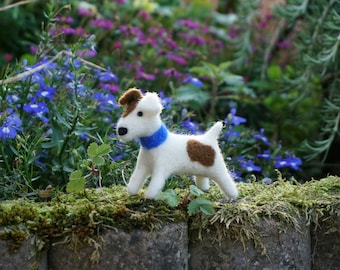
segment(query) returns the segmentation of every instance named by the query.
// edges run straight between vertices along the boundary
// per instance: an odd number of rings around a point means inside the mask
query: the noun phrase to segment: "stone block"
[[[312,248],[312,270],[323,270],[325,269],[340,270],[340,217],[333,216],[327,219],[323,222],[319,222],[315,229],[311,230]]]
[[[190,259],[189,260],[189,269],[212,270],[247,270],[286,270],[290,269],[299,270],[306,270],[311,269],[311,244],[309,231],[309,227],[305,226],[303,221],[301,221],[300,229],[296,230],[293,226],[288,226],[282,230],[282,225],[271,219],[265,220],[264,218],[257,226],[258,233],[260,234],[262,244],[265,246],[265,253],[260,246],[255,247],[254,242],[250,240],[246,241],[243,246],[242,242],[224,238],[220,242],[216,242],[212,232],[204,233],[202,241],[190,243],[189,248]]]
[[[151,232],[142,230],[135,230],[130,232],[126,232],[121,230],[106,230],[95,240],[100,246],[100,259],[98,263],[92,263],[90,259],[94,251],[93,245],[89,244],[84,245],[76,253],[64,244],[52,244],[48,254],[49,270],[58,270],[111,269],[120,270],[118,269],[141,270],[145,269],[152,270],[160,269],[175,270],[187,269],[188,251],[187,225],[184,223],[165,225],[159,229]]]
[[[10,241],[0,240],[0,270],[30,270],[32,269],[47,270],[47,255],[46,251],[37,254],[37,244],[36,246],[37,237],[33,236],[25,240],[24,240],[22,244],[18,249],[12,250]]]

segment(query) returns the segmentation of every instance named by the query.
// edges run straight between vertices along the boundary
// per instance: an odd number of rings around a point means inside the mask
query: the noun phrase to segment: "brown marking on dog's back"
[[[138,102],[143,96],[140,90],[136,88],[130,88],[122,95],[118,101],[118,104],[121,106],[127,105],[126,109],[122,115],[122,117],[125,117],[131,113],[136,107]]]
[[[210,145],[206,145],[196,140],[192,139],[190,139],[187,143],[187,147],[186,149],[189,156],[192,161],[196,161],[207,167],[212,166],[214,163],[215,155],[215,151]]]

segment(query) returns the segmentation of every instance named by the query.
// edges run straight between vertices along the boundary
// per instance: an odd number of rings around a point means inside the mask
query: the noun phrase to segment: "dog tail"
[[[219,121],[215,123],[204,135],[208,137],[216,139],[218,138],[221,131],[223,127],[224,126],[222,121]]]

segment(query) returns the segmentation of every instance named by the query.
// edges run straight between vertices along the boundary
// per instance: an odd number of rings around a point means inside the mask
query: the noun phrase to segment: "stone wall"
[[[300,225],[298,230],[292,226],[284,228],[273,219],[262,219],[259,223],[257,228],[261,237],[261,245],[255,246],[253,240],[243,241],[237,241],[224,237],[217,239],[213,228],[204,230],[201,240],[192,239],[192,235],[188,234],[188,224],[182,223],[167,224],[152,232],[140,230],[134,230],[129,232],[113,229],[106,229],[96,237],[83,239],[61,238],[50,239],[47,249],[40,252],[35,252],[40,241],[33,236],[24,241],[20,249],[13,253],[10,250],[11,243],[7,241],[0,241],[0,269],[6,270],[25,269],[75,270],[94,269],[134,269],[138,270],[147,269],[172,269],[176,270],[183,269],[239,269],[264,269],[268,270],[289,269],[313,270],[340,269],[340,237],[338,232],[330,226],[340,226],[340,218],[336,217],[327,219],[318,225],[305,226],[305,220],[298,221]]]

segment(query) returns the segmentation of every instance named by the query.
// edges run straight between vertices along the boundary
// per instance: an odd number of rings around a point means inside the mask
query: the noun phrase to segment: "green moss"
[[[275,220],[281,230],[285,230],[286,227],[293,226],[299,231],[301,224],[301,218],[304,218],[306,226],[312,225],[316,226],[322,221],[325,225],[325,221],[329,222],[340,217],[340,177],[329,177],[317,181],[313,180],[304,184],[297,183],[293,184],[282,179],[271,185],[266,185],[256,182],[249,184],[239,184],[240,199],[236,202],[230,203],[226,202],[214,191],[207,195],[207,199],[218,201],[215,214],[211,217],[202,215],[197,215],[192,218],[190,229],[191,240],[200,239],[203,237],[205,231],[214,231],[215,238],[218,242],[224,237],[244,243],[249,240],[253,240],[256,245],[262,246],[261,238],[258,225],[260,219],[266,218]],[[330,222],[327,226],[331,226]],[[340,232],[340,228],[336,229]]]
[[[84,239],[89,242],[104,228],[121,229],[127,231],[137,229],[153,230],[165,223],[169,223],[181,221],[188,219],[186,208],[181,205],[176,208],[172,208],[162,201],[145,200],[142,194],[135,196],[128,196],[125,186],[113,186],[109,188],[97,189],[88,189],[81,193],[73,194],[57,194],[50,202],[34,202],[22,199],[10,201],[5,201],[0,204],[0,227],[4,228],[0,234],[0,239],[6,240],[11,239],[14,248],[30,234],[35,234],[42,240],[57,237],[62,237],[76,249],[79,239]],[[238,184],[240,198],[235,202],[227,202],[218,188],[212,187],[209,193],[205,194],[205,198],[215,202],[215,214],[211,216],[197,214],[189,217],[191,240],[200,239],[206,230],[215,231],[216,239],[220,240],[225,237],[244,242],[250,239],[261,246],[261,241],[257,225],[261,218],[270,218],[276,220],[283,230],[286,226],[294,226],[298,229],[300,217],[305,217],[306,225],[317,224],[329,217],[340,217],[340,177],[329,177],[318,181],[311,181],[302,185],[297,183],[293,184],[282,179],[271,185],[265,185],[257,183],[245,184]],[[179,190],[181,197],[185,196],[187,191]]]

